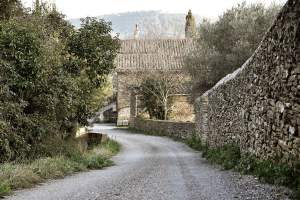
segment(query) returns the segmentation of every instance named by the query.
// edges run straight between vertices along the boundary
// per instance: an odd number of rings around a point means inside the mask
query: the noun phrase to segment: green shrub
[[[240,150],[238,146],[233,144],[228,144],[224,146],[217,148],[204,148],[203,147],[204,151],[202,155],[204,157],[212,163],[221,165],[226,170],[234,168],[238,165],[241,157]]]
[[[106,149],[108,150],[113,154],[115,154],[119,152],[121,147],[119,143],[113,140],[109,140],[105,141],[102,145],[101,143],[101,147],[102,149]]]
[[[87,157],[85,162],[87,167],[87,168],[92,169],[101,169],[105,167],[112,166],[113,164],[113,162],[105,157],[100,155],[91,155]]]
[[[47,139],[54,137],[59,144],[61,138],[65,139],[74,136],[76,124],[85,125],[91,114],[98,109],[99,104],[104,103],[104,98],[98,98],[104,95],[104,87],[109,87],[105,83],[109,74],[114,68],[114,60],[120,47],[119,40],[110,34],[112,30],[110,24],[104,21],[93,18],[87,18],[82,21],[82,27],[76,31],[58,12],[42,13],[43,16],[33,16],[29,13],[22,18],[0,21],[0,77],[1,81],[0,90],[0,163],[12,161],[21,161],[25,159],[35,159],[41,157],[57,155],[59,151],[65,151],[60,148],[56,149],[46,145]]]
[[[254,174],[259,177],[259,179],[268,183],[279,185],[290,186],[292,185],[294,173],[292,169],[288,166],[283,164],[277,163],[272,162],[274,161],[264,160],[257,160],[255,166],[254,170]]]
[[[11,193],[11,189],[8,183],[2,182],[0,182],[0,197],[2,197]]]
[[[295,187],[293,197],[295,199],[300,199],[300,177],[298,176],[295,181],[295,184],[294,189]]]
[[[202,144],[201,138],[196,134],[194,133],[189,137],[184,140],[184,141],[188,146],[196,150],[201,151],[203,149]]]
[[[236,169],[240,172],[244,174],[249,174],[253,173],[253,172],[255,168],[256,161],[256,157],[254,155],[247,153],[242,155],[238,165],[237,165]]]
[[[221,161],[221,150],[218,148],[214,148],[210,149],[207,149],[207,150],[203,156],[204,157],[209,161],[212,163],[217,164],[222,164]]]
[[[221,150],[221,157],[222,165],[224,169],[231,169],[237,166],[240,160],[241,156],[240,150],[238,146],[230,144],[231,145],[225,145]]]

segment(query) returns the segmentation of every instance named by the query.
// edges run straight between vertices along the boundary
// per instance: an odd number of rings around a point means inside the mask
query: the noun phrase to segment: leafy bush
[[[0,197],[4,197],[2,196],[7,195],[11,193],[11,189],[9,185],[10,184],[4,183],[6,182],[1,182],[0,185]]]
[[[221,151],[222,151],[221,158],[223,161],[222,165],[224,168],[225,169],[231,169],[235,167],[239,163],[241,156],[240,150],[239,146],[235,145],[225,145]]]
[[[113,140],[109,140],[105,141],[102,145],[101,143],[101,146],[100,150],[107,150],[113,154],[115,154],[120,151],[121,147],[119,143]],[[110,156],[109,154],[108,156]]]
[[[108,87],[105,83],[107,75],[114,69],[113,61],[120,46],[117,38],[113,38],[110,34],[112,30],[110,24],[104,21],[91,18],[84,20],[81,27],[77,32],[56,10],[39,13],[26,13],[23,17],[0,21],[0,111],[0,152],[0,163],[7,161],[19,161],[44,156],[52,156],[61,151],[46,146],[49,138],[57,139],[58,144],[62,140],[74,136],[77,124],[85,124],[93,111],[98,108],[94,101],[103,99],[96,98],[98,91],[102,92],[102,87]]]
[[[92,169],[101,169],[105,167],[107,167],[113,165],[113,162],[112,161],[107,159],[106,157],[97,155],[91,155],[87,157],[84,162],[86,163],[87,168]]]
[[[222,147],[218,148],[207,149],[203,156],[211,162],[214,163],[221,165],[226,170],[235,168],[238,164],[240,160],[241,156],[239,147],[237,145],[231,144],[227,144]]]
[[[262,180],[268,183],[270,183],[280,185],[290,186],[292,184],[291,180],[293,180],[293,170],[288,166],[283,164],[275,163],[271,161],[267,160],[257,160],[255,166],[254,172],[253,173],[259,177]]]
[[[295,188],[293,196],[294,199],[300,199],[300,177],[298,176],[295,181]]]
[[[255,166],[257,158],[255,156],[248,153],[242,155],[238,165],[236,167],[237,170],[244,174],[249,174],[253,173],[254,170],[256,166]]]
[[[201,139],[197,134],[193,133],[191,136],[185,139],[185,143],[192,148],[199,151],[203,150],[203,148],[202,144]]]

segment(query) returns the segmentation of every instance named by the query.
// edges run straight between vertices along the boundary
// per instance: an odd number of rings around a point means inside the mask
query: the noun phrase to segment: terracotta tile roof
[[[121,41],[121,50],[116,59],[117,71],[121,71],[134,70],[132,71],[141,70],[178,70],[182,69],[184,62],[184,58],[187,54],[190,51],[194,48],[195,44],[194,40],[188,39],[159,39],[155,40],[125,40]]]

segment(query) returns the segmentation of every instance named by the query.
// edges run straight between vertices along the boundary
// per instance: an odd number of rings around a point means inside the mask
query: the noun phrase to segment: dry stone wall
[[[178,138],[184,139],[190,136],[194,133],[195,129],[195,124],[191,122],[177,122],[161,120],[154,120],[138,118],[136,117],[131,121],[130,126],[130,127],[147,133],[152,133],[157,135],[161,135]]]
[[[259,47],[251,58],[238,70],[224,78],[213,88],[197,99],[196,104],[196,131],[209,146],[221,146],[227,143],[238,143],[242,152],[249,152],[254,154],[261,159],[275,159],[285,163],[292,164],[300,160],[300,46],[300,0],[289,0],[285,5]]]

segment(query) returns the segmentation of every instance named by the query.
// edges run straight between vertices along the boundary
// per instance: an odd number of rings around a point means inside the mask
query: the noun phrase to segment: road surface
[[[268,185],[259,184],[257,180],[250,176],[241,176],[234,172],[221,170],[217,167],[211,165],[201,158],[200,153],[189,148],[185,145],[167,138],[130,133],[126,130],[114,129],[114,127],[109,125],[99,125],[94,128],[106,133],[122,144],[122,151],[116,156],[113,159],[116,165],[103,170],[97,170],[80,173],[58,180],[49,181],[43,184],[30,189],[22,190],[18,191],[12,196],[6,199],[13,200],[228,200],[237,199],[246,200],[248,199],[263,200],[288,199],[283,194],[284,189]]]

